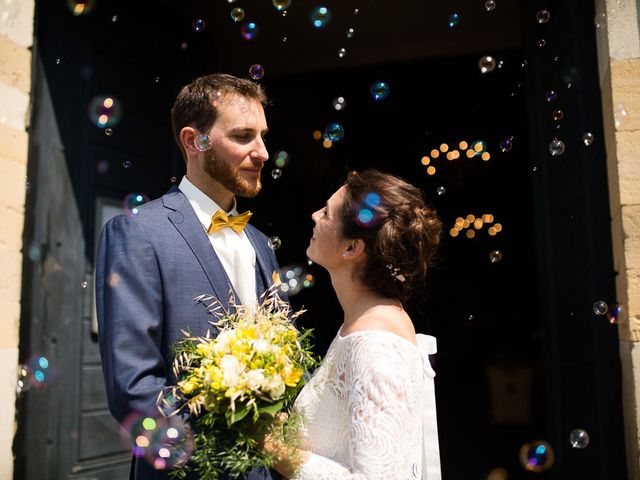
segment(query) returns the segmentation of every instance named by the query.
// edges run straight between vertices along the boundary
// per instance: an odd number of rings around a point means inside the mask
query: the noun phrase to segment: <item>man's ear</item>
[[[196,139],[198,132],[193,128],[188,126],[182,128],[179,134],[179,138],[182,145],[186,152],[190,155],[196,155],[201,152],[196,148]]]
[[[365,242],[361,239],[354,239],[348,241],[347,246],[342,256],[347,260],[357,260],[365,254]]]

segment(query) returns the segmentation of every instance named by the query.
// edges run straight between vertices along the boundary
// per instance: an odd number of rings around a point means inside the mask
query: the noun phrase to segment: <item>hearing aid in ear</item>
[[[194,144],[197,150],[201,152],[203,152],[211,148],[211,142],[210,137],[206,134],[200,134],[195,137]]]

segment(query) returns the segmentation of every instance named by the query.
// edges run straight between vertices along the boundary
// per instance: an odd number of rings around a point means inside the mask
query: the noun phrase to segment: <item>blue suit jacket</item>
[[[136,216],[121,215],[110,220],[103,229],[98,248],[96,267],[96,299],[100,349],[109,407],[112,414],[121,423],[133,412],[157,415],[156,400],[162,388],[175,382],[171,369],[171,345],[184,337],[182,330],[188,330],[195,335],[202,335],[209,329],[215,330],[209,322],[214,319],[205,304],[194,301],[194,297],[204,294],[214,295],[226,306],[233,287],[189,201],[176,186],[162,197],[142,206]],[[256,252],[256,281],[258,298],[273,282],[271,274],[279,269],[274,253],[268,246],[268,238],[250,224],[244,229]],[[132,478],[143,480],[169,478],[165,473],[156,471],[145,460],[134,461]],[[266,471],[252,472],[250,479],[270,478]]]

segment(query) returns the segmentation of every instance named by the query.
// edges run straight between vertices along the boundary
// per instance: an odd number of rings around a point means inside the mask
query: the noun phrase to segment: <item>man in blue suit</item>
[[[159,392],[176,381],[171,370],[171,345],[184,338],[183,329],[200,336],[213,327],[206,305],[193,300],[198,295],[213,295],[227,307],[231,291],[238,304],[255,304],[265,290],[273,284],[273,272],[278,270],[277,261],[266,236],[246,222],[250,212],[237,216],[235,195],[252,198],[261,190],[260,174],[268,155],[264,142],[267,126],[264,110],[267,100],[262,88],[254,82],[222,74],[213,74],[196,79],[180,91],[171,112],[174,135],[186,161],[186,174],[179,185],[160,198],[142,206],[137,214],[118,216],[108,222],[102,232],[99,244],[96,269],[96,295],[101,357],[110,411],[121,424],[132,414],[158,416],[156,404]],[[144,459],[133,458],[131,477],[140,480],[168,478],[165,471],[156,469]],[[251,472],[250,479],[269,479],[271,475],[265,470]]]

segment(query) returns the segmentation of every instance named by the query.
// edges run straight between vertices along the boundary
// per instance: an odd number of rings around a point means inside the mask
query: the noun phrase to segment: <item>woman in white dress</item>
[[[376,479],[393,480],[413,479],[440,480],[440,469],[433,386],[434,374],[427,355],[435,353],[435,338],[416,334],[412,322],[403,308],[403,303],[415,289],[423,289],[425,276],[440,238],[441,224],[434,211],[425,205],[420,190],[397,177],[374,170],[361,172],[351,172],[345,184],[331,196],[326,205],[311,216],[315,224],[307,254],[310,259],[328,270],[334,289],[344,312],[344,320],[322,363],[296,400],[296,409],[302,417],[301,440],[295,447],[266,438],[264,449],[275,456],[274,468],[286,477],[298,480]]]

